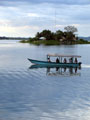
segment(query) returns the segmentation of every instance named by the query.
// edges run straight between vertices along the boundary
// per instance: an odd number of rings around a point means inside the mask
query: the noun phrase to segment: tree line
[[[48,41],[52,40],[59,41],[66,44],[69,43],[67,44],[71,44],[79,39],[77,38],[79,37],[76,37],[75,33],[78,31],[76,27],[72,26],[68,26],[64,28],[65,31],[64,32],[60,30],[58,30],[55,32],[53,32],[49,30],[44,30],[41,32],[37,32],[37,33],[34,38],[30,38],[31,41],[38,41],[42,39]]]

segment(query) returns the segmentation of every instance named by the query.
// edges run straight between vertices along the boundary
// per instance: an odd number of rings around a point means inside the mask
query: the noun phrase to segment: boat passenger
[[[77,58],[75,58],[75,63],[78,63]]]
[[[50,58],[48,58],[48,62],[51,62]]]
[[[70,58],[69,61],[69,63],[73,63],[73,58]]]
[[[67,61],[65,57],[64,59],[64,63],[67,63]]]
[[[59,63],[59,59],[57,57],[56,62],[57,63]]]

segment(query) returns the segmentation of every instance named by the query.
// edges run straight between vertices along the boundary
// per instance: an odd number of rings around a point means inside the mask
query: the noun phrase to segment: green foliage
[[[53,33],[49,30],[43,30],[40,34],[39,31],[36,35],[36,38],[39,39],[41,38],[39,37],[45,37],[47,41],[48,40],[51,40],[53,37]]]
[[[41,40],[37,41],[30,42],[30,44],[39,45],[60,45],[60,42],[53,40],[46,41],[48,40],[46,40],[40,41]]]
[[[27,43],[29,41],[25,40],[22,40],[19,42],[23,43]]]
[[[64,34],[61,30],[57,30],[59,31],[56,31],[55,35],[54,33],[55,37],[54,35],[56,41],[57,39],[58,41],[63,38],[61,37],[65,35]]]
[[[41,36],[42,35],[38,32],[37,31],[36,37],[38,40]]]

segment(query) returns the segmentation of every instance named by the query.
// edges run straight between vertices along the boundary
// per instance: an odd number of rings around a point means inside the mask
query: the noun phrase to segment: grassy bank
[[[52,40],[46,41],[48,40],[39,40],[33,41],[27,40],[23,40],[19,42],[24,43],[28,43],[36,45],[60,45],[60,42],[58,41]]]
[[[76,44],[90,44],[90,42],[86,40],[81,39],[77,41]]]
[[[68,42],[64,43],[60,42],[61,41],[51,40],[23,40],[19,42],[23,43],[28,43],[36,45],[62,45],[60,44],[66,45],[79,44],[90,44],[90,42],[82,39],[79,40],[75,42],[69,43]]]

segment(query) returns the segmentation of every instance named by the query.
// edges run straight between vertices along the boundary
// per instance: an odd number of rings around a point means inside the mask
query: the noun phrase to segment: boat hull
[[[81,66],[81,62],[77,63],[60,63],[52,62],[42,61],[30,59],[28,57],[28,60],[32,63],[36,65],[38,65],[42,67],[80,67]]]

